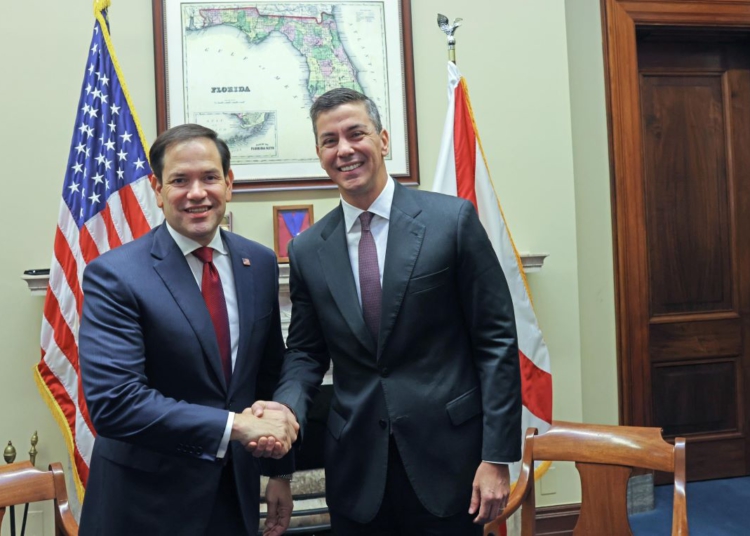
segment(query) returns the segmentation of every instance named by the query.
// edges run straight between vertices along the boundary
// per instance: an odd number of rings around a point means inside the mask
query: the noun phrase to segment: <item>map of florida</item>
[[[357,72],[342,44],[335,18],[332,14],[322,13],[319,21],[314,17],[279,15],[263,15],[254,7],[243,8],[203,9],[199,11],[203,29],[222,25],[234,27],[243,32],[251,45],[260,44],[273,32],[278,32],[285,36],[296,50],[302,54],[308,64],[309,78],[307,83],[309,95],[312,101],[330,89],[344,87],[363,92],[357,78]]]

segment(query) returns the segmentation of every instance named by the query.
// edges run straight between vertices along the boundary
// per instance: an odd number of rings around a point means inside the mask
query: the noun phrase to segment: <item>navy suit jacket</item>
[[[236,286],[240,328],[239,347],[230,386],[225,383],[216,336],[204,299],[186,260],[163,224],[141,238],[102,255],[88,265],[83,278],[84,304],[79,337],[81,378],[90,415],[97,433],[81,520],[81,534],[122,535],[205,535],[224,461],[215,457],[230,411],[241,412],[258,399],[268,399],[277,384],[283,353],[278,301],[278,265],[273,251],[231,233],[220,232],[229,252]],[[237,444],[230,442],[239,500],[248,532],[254,534],[258,526],[260,463]],[[292,459],[267,462],[270,474],[290,472]]]
[[[292,316],[282,377],[274,398],[291,406],[300,420],[304,447],[305,414],[331,360],[333,364],[333,397],[328,420],[325,453],[327,501],[331,510],[361,523],[369,522],[379,510],[385,486],[390,434],[394,438],[412,486],[424,506],[437,517],[468,511],[474,474],[481,461],[516,461],[521,455],[521,408],[519,363],[512,301],[499,261],[471,203],[454,197],[408,189],[396,183],[391,212],[383,278],[382,311],[378,341],[374,341],[363,320],[348,252],[343,211],[340,206],[289,244]]]

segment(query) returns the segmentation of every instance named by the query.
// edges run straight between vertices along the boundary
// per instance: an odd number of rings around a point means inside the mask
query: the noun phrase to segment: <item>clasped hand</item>
[[[232,428],[231,439],[240,441],[244,448],[257,457],[269,457],[277,459],[283,457],[291,449],[291,445],[296,441],[299,429],[299,425],[293,413],[285,406],[276,402],[258,401],[251,407],[246,409],[240,414],[235,414],[234,423]]]

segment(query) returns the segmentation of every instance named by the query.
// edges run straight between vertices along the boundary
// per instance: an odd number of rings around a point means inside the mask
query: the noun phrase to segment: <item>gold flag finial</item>
[[[455,64],[456,63],[455,50],[455,39],[454,34],[456,30],[461,24],[462,20],[461,18],[455,18],[451,24],[447,17],[442,14],[438,13],[437,18],[437,22],[439,27],[447,36],[449,61]]]

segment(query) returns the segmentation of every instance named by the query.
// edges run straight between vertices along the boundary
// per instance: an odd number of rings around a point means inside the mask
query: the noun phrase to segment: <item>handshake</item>
[[[245,449],[252,453],[256,457],[271,457],[277,459],[285,456],[297,438],[299,425],[292,411],[286,406],[277,402],[269,401],[256,401],[251,407],[247,408],[241,413],[235,414],[230,439],[239,441]]]

